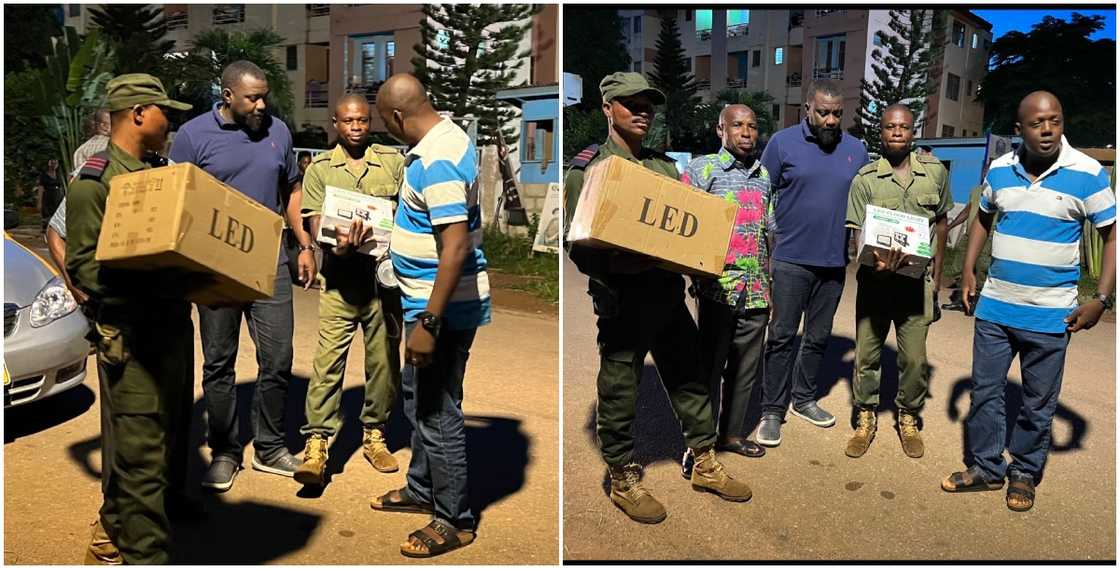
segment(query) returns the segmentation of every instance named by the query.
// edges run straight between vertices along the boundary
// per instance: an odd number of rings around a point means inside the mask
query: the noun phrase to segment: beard
[[[833,128],[824,128],[813,125],[810,125],[810,131],[819,141],[821,146],[826,147],[832,147],[837,145],[842,136],[842,132],[839,127]]]
[[[252,112],[244,114],[239,113],[231,108],[231,113],[235,122],[253,132],[259,132],[263,128],[265,121],[265,113],[256,113]]]

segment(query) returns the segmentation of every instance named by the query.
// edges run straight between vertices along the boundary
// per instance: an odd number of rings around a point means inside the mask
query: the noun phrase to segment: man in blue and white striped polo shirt
[[[433,513],[433,519],[401,545],[401,554],[410,557],[431,557],[466,545],[474,541],[475,519],[468,505],[466,441],[462,408],[464,370],[477,328],[491,321],[490,298],[485,259],[481,250],[481,221],[478,200],[476,148],[464,131],[449,120],[439,117],[428,99],[423,85],[412,75],[396,74],[379,89],[376,107],[391,136],[409,145],[390,248],[394,269],[400,283],[406,328],[406,349],[402,383],[405,412],[413,427],[412,456],[407,477],[407,486],[373,499],[372,508],[387,511]]]
[[[986,177],[977,219],[973,223],[963,271],[963,294],[968,309],[976,287],[974,265],[998,211],[1000,217],[994,231],[991,269],[976,309],[971,406],[965,425],[972,464],[964,472],[956,472],[941,483],[945,491],[999,490],[1008,479],[1007,506],[1014,511],[1027,511],[1034,505],[1035,487],[1047,459],[1053,415],[1058,401],[1069,334],[1095,326],[1104,310],[1112,306],[1111,294],[1115,281],[1115,201],[1108,174],[1098,162],[1071,147],[1063,135],[1062,105],[1053,94],[1039,90],[1026,96],[1019,105],[1015,132],[1023,137],[1021,148],[994,161]],[[1105,241],[1103,265],[1096,298],[1079,306],[1077,301],[1080,266],[1079,244],[1086,219],[1099,231]],[[1020,357],[1023,388],[1022,404],[1009,442],[1006,446],[1004,389],[1010,365],[1016,354]],[[1002,457],[1005,446],[1013,459],[1009,466]]]

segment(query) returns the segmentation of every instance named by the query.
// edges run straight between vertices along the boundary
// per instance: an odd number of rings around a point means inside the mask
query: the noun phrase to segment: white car
[[[5,231],[4,247],[4,408],[25,404],[57,394],[82,384],[86,376],[87,360],[91,346],[86,337],[89,325],[58,272],[43,258],[16,242]]]

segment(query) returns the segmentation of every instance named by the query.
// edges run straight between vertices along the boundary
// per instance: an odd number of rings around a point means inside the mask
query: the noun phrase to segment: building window
[[[884,46],[883,41],[880,32],[876,32],[873,36],[873,45],[876,46]]]
[[[978,34],[973,32],[971,42],[971,48],[975,50],[978,46]]]
[[[846,33],[832,36],[817,38],[816,43],[816,58],[814,66],[814,79],[826,78],[839,80],[843,78],[844,63],[846,44]]]
[[[528,162],[539,162],[551,160],[553,151],[554,122],[551,118],[547,120],[528,121],[524,122],[524,141],[521,159],[523,163]]]
[[[633,19],[633,31],[636,35],[642,33],[642,16],[634,16]]]
[[[761,50],[754,50],[752,56],[752,67],[759,67],[761,64]]]
[[[951,137],[955,136],[955,127],[945,124],[947,125],[943,125],[941,135],[943,137]]]
[[[641,73],[642,71],[642,62],[640,61],[636,61],[632,63],[632,71],[637,73]]]
[[[290,71],[298,70],[298,49],[296,45],[291,45],[286,47],[286,68]]]
[[[772,120],[776,123],[780,123],[780,114],[781,104],[772,104]]]
[[[732,37],[747,36],[749,29],[749,21],[750,11],[745,9],[734,9],[732,10],[727,10],[727,37]]]
[[[330,10],[330,4],[307,4],[307,13],[309,17],[329,16]]]
[[[970,79],[967,82],[967,88],[965,92],[965,96],[968,97],[972,97],[973,95],[973,83]]]
[[[223,5],[215,5],[212,9],[212,21],[214,25],[241,23],[245,22],[245,8],[244,4],[225,4]]]
[[[784,47],[777,47],[774,51],[774,65],[782,65],[784,62]]]
[[[386,70],[385,77],[389,77],[393,74],[393,70],[395,58],[395,41],[388,41],[386,44]]]
[[[946,87],[946,91],[945,95],[947,99],[954,101],[959,101],[960,91],[960,77],[948,72],[947,76]]]
[[[695,27],[698,40],[703,41],[710,39],[712,24],[712,9],[696,10],[696,20]]]
[[[376,81],[378,76],[376,62],[376,52],[377,44],[374,42],[361,43],[361,78],[364,85],[370,85]]]
[[[965,47],[965,41],[966,29],[964,24],[954,20],[952,24],[952,43],[957,46],[963,48]]]
[[[81,13],[81,4],[69,4],[69,17],[80,17]]]

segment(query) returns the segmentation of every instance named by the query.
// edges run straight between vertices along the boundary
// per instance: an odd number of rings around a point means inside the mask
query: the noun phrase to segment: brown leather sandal
[[[1035,498],[1035,487],[1033,479],[1028,476],[1015,476],[1009,478],[1006,500],[1007,506],[1010,510],[1018,512],[1024,512],[1029,510],[1033,507]],[[1019,503],[1013,506],[1013,502]]]
[[[426,526],[409,534],[409,541],[401,545],[400,551],[402,555],[412,558],[428,558],[440,555],[468,545],[474,541],[475,536],[474,532],[466,531],[461,531],[454,527],[437,520],[433,520]],[[417,544],[423,546],[422,551],[416,548]],[[443,541],[437,541],[438,537]]]
[[[956,493],[1000,490],[1003,486],[1003,480],[990,482],[985,479],[981,471],[973,466],[964,471],[952,473],[949,477],[942,481],[941,486],[943,490],[947,492]]]

